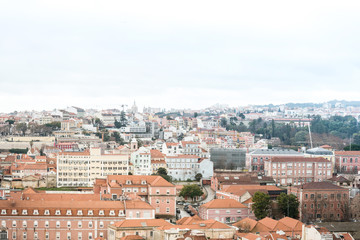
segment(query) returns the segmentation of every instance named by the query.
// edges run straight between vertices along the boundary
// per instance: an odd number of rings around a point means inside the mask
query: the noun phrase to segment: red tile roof
[[[215,199],[213,200],[208,202],[200,206],[201,208],[212,209],[220,209],[237,208],[248,208],[248,207],[241,203],[233,199]]]

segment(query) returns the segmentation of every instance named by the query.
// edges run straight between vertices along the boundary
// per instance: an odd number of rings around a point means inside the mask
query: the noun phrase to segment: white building
[[[168,156],[166,157],[166,161],[168,169],[168,175],[169,175],[174,179],[181,180],[194,179],[196,174],[199,172],[199,157],[195,155],[180,155],[176,156]]]
[[[211,178],[213,175],[213,162],[209,160],[211,159],[206,158],[204,159],[200,159],[199,162],[199,166],[198,173],[201,173],[203,178],[206,179],[211,179]]]
[[[133,165],[134,176],[135,175],[150,175],[152,174],[151,163],[151,156],[150,149],[144,147],[140,147],[139,149],[131,154],[131,160],[130,160]]]
[[[101,148],[90,148],[92,149],[82,152],[61,152],[57,157],[57,187],[68,186],[85,186],[89,187],[93,185],[96,178],[104,178],[108,175],[128,175],[128,164],[129,156],[124,154],[104,154]]]

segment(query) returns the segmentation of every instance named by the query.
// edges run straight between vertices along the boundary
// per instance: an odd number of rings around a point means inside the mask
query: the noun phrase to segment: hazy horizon
[[[120,2],[111,0],[104,2],[79,0],[75,1],[61,1],[4,1],[0,3],[0,26],[2,30],[0,41],[0,112],[41,110],[77,106],[84,108],[119,108],[123,104],[131,105],[135,99],[140,108],[145,107],[202,109],[218,103],[234,106],[281,104],[292,102],[325,102],[336,99],[358,100],[360,85],[359,33],[360,17],[360,1],[307,1],[295,2],[283,1],[183,1],[179,2],[159,1],[140,1]]]

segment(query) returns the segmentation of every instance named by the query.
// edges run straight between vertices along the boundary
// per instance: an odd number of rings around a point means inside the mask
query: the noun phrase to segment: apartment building
[[[177,156],[168,156],[166,157],[166,161],[168,168],[168,175],[172,176],[174,180],[175,179],[180,180],[194,179],[195,175],[199,172],[200,168],[199,167],[199,157],[195,155],[179,155]]]
[[[94,193],[101,193],[103,199],[119,200],[126,199],[137,199],[139,198],[147,202],[154,207],[156,216],[169,217],[173,217],[176,213],[176,186],[168,182],[163,177],[152,175],[148,176],[140,175],[130,175],[126,176],[114,175],[109,175],[104,179],[97,179],[94,188]]]
[[[163,168],[167,169],[167,165],[165,159],[166,155],[162,153],[159,150],[153,149],[150,150],[151,158],[151,164],[152,172],[153,174],[157,173],[157,172],[159,168]]]
[[[264,172],[264,167],[265,161],[271,160],[272,158],[277,157],[303,157],[304,155],[305,154],[289,149],[258,149],[256,150],[246,154],[246,168],[250,171],[260,172]]]
[[[133,165],[134,176],[135,175],[150,175],[152,174],[151,161],[151,156],[150,149],[148,149],[144,147],[140,147],[139,149],[131,154],[131,158],[130,160]]]
[[[127,175],[129,167],[128,168],[129,155],[121,154],[104,154],[101,148],[90,148],[90,150],[86,150],[83,152],[61,152],[57,157],[57,187],[69,186],[73,187],[80,186],[93,186],[96,178],[104,178],[108,175]]]
[[[254,214],[248,207],[236,200],[232,199],[215,199],[211,201],[204,204],[199,207],[199,215],[203,220],[213,219],[225,223],[233,223],[247,217],[255,218]]]
[[[107,226],[116,222],[127,219],[150,219],[155,217],[154,208],[147,203],[139,200],[127,201],[104,201],[99,199],[99,194],[88,193],[82,194],[77,192],[73,193],[54,193],[37,192],[31,189],[28,189],[16,195],[22,195],[22,197],[16,196],[8,200],[0,200],[0,219],[2,226],[7,232],[8,239],[73,239],[81,240],[84,239],[95,239],[99,237],[107,238]]]
[[[336,172],[345,173],[353,173],[357,174],[360,169],[360,151],[335,151],[335,168]]]
[[[331,161],[321,157],[316,158],[294,157],[275,157],[265,162],[265,175],[273,178],[277,184],[284,185],[299,185],[310,182],[318,182],[326,180],[332,176],[333,170]]]
[[[304,221],[327,220],[325,221],[333,220],[338,221],[343,220],[347,220],[349,216],[349,205],[350,201],[349,194],[349,189],[344,188],[333,184],[329,182],[311,182],[299,186],[291,187],[288,191],[298,197],[299,205],[300,220],[304,222]]]

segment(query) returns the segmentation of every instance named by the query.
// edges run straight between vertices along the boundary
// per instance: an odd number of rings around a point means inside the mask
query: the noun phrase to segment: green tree
[[[114,123],[115,128],[119,128],[117,129],[121,128],[121,123],[118,121],[117,121],[116,117]]]
[[[360,145],[352,144],[350,145],[352,146],[349,145],[345,147],[344,146],[344,151],[360,151]]]
[[[189,197],[194,201],[195,198],[204,194],[200,187],[196,184],[192,184],[190,185],[185,185],[182,189],[179,195],[180,197],[184,197],[185,198]]]
[[[270,202],[270,197],[269,195],[262,192],[255,192],[255,194],[253,196],[252,201],[254,202],[252,205],[252,209],[257,219],[261,219],[266,217],[269,216],[270,208],[271,200]]]
[[[120,127],[126,127],[128,122],[127,123],[127,119],[124,111],[121,111],[120,118]]]
[[[27,124],[25,123],[18,123],[16,126],[16,130],[17,130],[22,132],[22,136],[23,134],[25,137],[25,133],[27,129]]]
[[[282,193],[277,197],[277,201],[279,205],[279,207],[283,215],[286,216],[297,219],[299,215],[299,211],[298,210],[299,206],[299,202],[296,196],[292,194],[288,195],[284,193]]]
[[[296,133],[295,136],[295,142],[298,143],[303,143],[307,141],[308,133],[307,131],[300,131]]]
[[[14,124],[16,122],[14,120],[11,119],[4,121],[10,125]]]
[[[55,121],[50,123],[45,124],[45,126],[51,128],[53,130],[59,130],[61,127],[61,122],[59,121]]]
[[[167,170],[165,168],[161,167],[159,169],[158,167],[157,174],[158,175],[167,175]]]
[[[172,182],[172,177],[167,174],[167,170],[165,168],[159,167],[161,168],[158,168],[156,175],[158,175],[162,177],[169,182]]]
[[[118,132],[115,132],[111,135],[115,138],[115,142],[120,143],[118,144],[123,145],[125,143],[124,140],[123,140]]]
[[[223,117],[224,118],[221,118],[220,122],[220,126],[225,128],[227,125],[227,119]]]
[[[194,114],[194,118],[197,118],[198,114],[196,111]]]
[[[198,181],[200,181],[202,177],[202,174],[201,173],[197,173],[195,176],[195,180]]]
[[[239,116],[243,121],[245,119],[245,115],[243,113],[239,113],[238,117]]]

